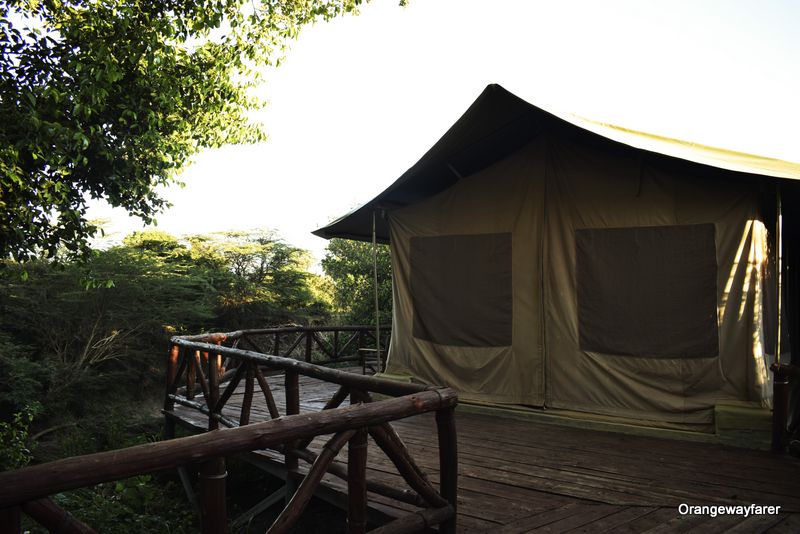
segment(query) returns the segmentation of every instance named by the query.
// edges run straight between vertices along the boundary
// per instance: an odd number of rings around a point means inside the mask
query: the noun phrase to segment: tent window
[[[717,356],[719,351],[716,313],[717,295],[717,269],[714,224],[604,229],[582,229],[576,231],[576,272],[578,307],[579,344],[582,350],[609,354],[669,358],[697,358]]]
[[[511,263],[512,241],[510,233],[457,235],[429,237],[413,237],[410,241],[410,286],[414,311],[413,328],[414,337],[443,345],[481,347],[511,345],[512,333],[512,280]]]

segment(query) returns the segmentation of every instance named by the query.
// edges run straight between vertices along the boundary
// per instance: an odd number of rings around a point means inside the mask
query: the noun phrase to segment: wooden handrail
[[[356,339],[359,352],[363,351],[365,338],[374,337],[371,327],[328,327],[323,331],[334,332],[333,339],[323,339],[317,327],[286,327],[187,337],[173,336],[167,375],[175,378],[169,385],[165,406],[183,405],[198,409],[209,416],[209,429],[216,429],[221,423],[229,427],[242,426],[250,422],[254,378],[264,394],[271,415],[274,421],[278,414],[269,386],[261,370],[283,373],[287,416],[294,416],[300,412],[299,375],[339,385],[339,389],[327,403],[321,413],[334,410],[350,394],[352,403],[372,403],[370,392],[401,398],[439,391],[439,388],[413,383],[404,383],[332,369],[311,363],[314,346],[332,361],[345,361],[344,352]],[[355,433],[349,437],[348,467],[343,470],[341,466],[326,460],[323,469],[346,479],[348,487],[348,533],[360,533],[366,530],[365,513],[367,487],[402,502],[416,504],[429,509],[414,519],[396,524],[398,533],[421,520],[440,522],[440,531],[447,534],[455,533],[457,500],[457,461],[456,438],[452,412],[453,404],[436,408],[440,458],[441,485],[438,490],[431,484],[391,425],[374,420],[360,428],[350,427]],[[319,474],[318,458],[305,447],[322,432],[309,432],[305,439],[290,439],[268,446],[283,455],[286,472],[285,498],[288,505],[274,526],[276,532],[290,529],[306,501],[312,478],[298,488],[300,477],[298,460],[312,460],[316,466],[315,475]],[[384,454],[390,459],[413,492],[407,492],[369,482],[366,478],[366,435],[371,436]],[[228,371],[220,370],[218,379],[209,380],[204,393],[206,405],[187,399],[193,389],[188,386],[196,377],[190,375],[189,355],[204,354],[209,367],[209,376],[218,374],[216,366],[224,357]],[[249,377],[242,399],[238,424],[221,413],[244,377]],[[288,347],[287,356],[304,343],[303,360],[262,353],[270,344],[277,354],[281,345]],[[207,508],[216,507],[215,518],[219,522],[225,514],[222,497],[208,502]],[[338,331],[354,331],[340,348]],[[187,387],[177,390],[185,370]],[[224,476],[224,464],[219,464],[214,472]],[[240,340],[257,351],[239,348]],[[267,335],[266,341],[250,338],[257,335]],[[204,519],[204,533],[214,532],[206,528]],[[176,360],[175,354],[184,355]],[[218,477],[211,477],[219,484]],[[303,491],[302,499],[297,493]]]
[[[285,371],[296,372],[305,376],[354,388],[383,394],[391,396],[405,395],[426,390],[428,386],[418,384],[397,382],[378,378],[371,376],[359,375],[330,368],[327,368],[288,358],[266,355],[256,352],[188,340],[180,337],[175,337],[170,341],[175,345],[220,354],[240,359],[252,361],[270,368]]]
[[[60,492],[219,457],[269,447],[318,435],[329,434],[372,426],[422,413],[453,407],[457,402],[457,394],[450,388],[438,388],[400,397],[319,412],[294,415],[231,429],[221,429],[197,435],[141,445],[117,450],[73,457],[0,473],[0,507],[7,507]]]
[[[390,335],[381,336],[381,347],[377,347],[374,327],[370,325],[344,325],[340,326],[287,326],[209,333],[176,337],[188,342],[199,342],[219,345],[223,344],[235,349],[242,341],[249,348],[259,353],[282,357],[289,357],[320,365],[336,364],[344,362],[361,362],[363,368],[363,355],[360,351],[368,345],[376,344],[376,349],[387,350]],[[193,392],[194,382],[187,375],[187,391]],[[382,332],[391,332],[391,325],[381,327]],[[194,367],[189,363],[190,371]]]
[[[373,332],[372,326],[347,326],[339,327],[287,327],[172,337],[168,359],[164,411],[166,418],[165,436],[173,437],[177,404],[208,415],[208,432],[194,436],[60,460],[0,474],[0,511],[8,512],[0,518],[0,532],[13,528],[21,510],[30,510],[29,515],[47,519],[36,506],[46,495],[178,466],[185,479],[184,465],[191,463],[199,466],[201,522],[204,534],[223,531],[228,527],[225,503],[225,456],[269,448],[285,456],[287,506],[269,532],[288,532],[327,471],[348,481],[348,533],[360,534],[366,531],[366,496],[367,490],[427,509],[388,528],[392,532],[405,532],[419,524],[431,525],[440,523],[440,532],[455,533],[457,471],[456,438],[452,415],[458,398],[452,389],[409,383],[402,383],[311,364],[313,348],[315,361],[322,351],[333,362],[348,361],[355,340],[360,350]],[[437,492],[388,422],[435,410],[439,437],[441,484]],[[366,479],[367,435],[372,435],[413,491],[388,486]],[[300,375],[340,385],[321,412],[300,414]],[[283,373],[287,414],[281,418],[265,374],[276,371]],[[253,423],[250,416],[257,384],[263,395],[272,420]],[[223,409],[243,380],[244,384],[238,422],[223,414]],[[304,360],[261,353],[263,344],[278,352],[283,342],[290,352],[305,342]],[[319,457],[306,448],[316,436],[337,434]],[[349,441],[347,467],[337,464],[334,457],[345,441]],[[300,476],[298,459],[314,464],[304,479]],[[391,398],[373,403],[369,392],[386,395]],[[240,341],[249,343],[257,352],[238,348]],[[275,336],[265,342],[247,337],[259,335]],[[352,406],[338,408],[349,394]],[[204,398],[195,400],[198,384]],[[333,332],[333,337],[322,338],[320,332]],[[343,331],[353,335],[338,336]]]
[[[367,332],[374,331],[375,327],[371,325],[342,325],[340,326],[302,326],[280,327],[240,330],[225,333],[217,332],[184,336],[178,336],[182,339],[189,341],[210,341],[214,342],[240,338],[244,335],[249,334],[253,335],[315,332],[357,332],[362,330]],[[382,326],[380,331],[387,331],[391,330],[391,326]]]

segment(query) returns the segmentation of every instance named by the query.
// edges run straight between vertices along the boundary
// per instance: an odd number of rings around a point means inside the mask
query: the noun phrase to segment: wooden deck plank
[[[695,528],[701,531],[705,531],[706,525],[712,522],[713,518],[709,516],[699,515],[680,515],[677,512],[673,518],[642,532],[648,534],[672,534],[685,533]]]
[[[728,534],[746,534],[756,532],[761,534],[784,520],[780,515],[752,515],[752,516],[745,518],[738,524],[725,531]]]
[[[459,423],[471,432],[478,432],[486,435],[489,440],[546,450],[552,452],[562,451],[568,453],[594,453],[599,448],[611,457],[624,458],[631,462],[662,462],[676,466],[698,468],[702,471],[714,474],[721,473],[742,477],[742,468],[757,467],[768,476],[784,471],[784,461],[767,452],[738,449],[717,444],[684,442],[668,439],[620,434],[604,431],[578,429],[515,419],[499,422],[500,418],[477,414],[470,414]],[[500,423],[510,430],[528,429],[523,432],[509,432],[508,434],[486,433],[487,428],[496,428]],[[703,465],[697,463],[697,458],[703,458]],[[586,440],[585,435],[591,435],[592,440]],[[731,464],[732,459],[737,463]]]
[[[586,505],[575,503],[569,503],[569,504],[530,515],[507,524],[493,531],[498,534],[519,534],[532,531],[533,530],[577,513]]]
[[[606,532],[614,532],[618,528],[634,520],[644,516],[656,510],[658,508],[650,507],[618,507],[615,512],[588,524],[580,525],[582,526],[566,531],[575,534],[581,534],[585,533],[600,534]]]
[[[701,524],[687,530],[687,534],[720,534],[726,532],[740,523],[745,519],[743,517],[734,515],[727,515],[723,516],[718,516],[712,520]]]
[[[800,514],[782,514],[782,521],[772,526],[764,532],[770,534],[795,534],[800,532]]]
[[[656,509],[649,513],[639,517],[635,518],[628,522],[614,528],[614,532],[622,534],[639,534],[668,521],[679,515],[676,509],[672,508],[662,508]]]
[[[663,450],[675,447],[674,440],[662,440],[653,448],[652,439],[629,435],[625,445],[603,445],[602,440],[608,432],[594,431],[590,443],[573,434],[560,435],[551,428],[541,428],[549,426],[530,423],[528,432],[512,432],[525,427],[516,424],[510,425],[511,435],[506,436],[493,430],[498,423],[469,417],[460,424],[473,435],[481,436],[486,443],[499,444],[513,448],[520,447],[531,453],[539,451],[543,454],[556,457],[561,461],[568,459],[596,462],[608,469],[621,462],[626,466],[638,466],[649,470],[659,465],[682,473],[688,471],[693,473],[725,478],[742,484],[752,480],[766,488],[772,488],[773,477],[785,471],[785,462],[773,456],[757,451],[732,450],[718,445],[702,444],[703,448],[691,450],[690,456],[677,457],[664,455]],[[758,470],[754,473],[746,468],[741,457],[749,454],[759,455]],[[605,453],[600,458],[596,453],[599,448]],[[782,484],[786,490],[791,485],[788,481]]]
[[[584,507],[578,512],[538,528],[533,532],[542,533],[562,533],[576,528],[585,526],[613,514],[619,507],[608,505],[589,505]]]
[[[608,460],[604,458],[597,460],[598,465],[593,468],[588,463],[576,462],[573,458],[555,455],[545,456],[528,451],[518,446],[508,446],[502,449],[487,445],[481,440],[476,440],[462,447],[462,462],[469,463],[473,454],[491,461],[499,469],[508,464],[540,471],[545,473],[552,469],[600,481],[616,489],[643,496],[653,496],[653,487],[657,485],[658,493],[668,500],[657,504],[679,504],[686,501],[687,497],[701,498],[705,502],[765,502],[800,509],[800,497],[785,494],[793,490],[790,483],[764,484],[746,488],[746,481],[741,479],[732,480],[723,476],[714,477],[705,473],[681,471],[660,465],[642,466],[625,466],[620,463],[606,469],[599,465]],[[403,437],[410,443],[425,439],[424,436],[404,433]],[[636,490],[644,486],[648,491]],[[646,475],[638,469],[646,469]],[[777,493],[781,488],[785,493]],[[653,503],[643,502],[644,505]]]
[[[729,532],[800,532],[800,514],[786,513],[779,516],[737,517],[680,516],[676,504],[752,503],[783,506],[782,512],[800,511],[800,498],[797,494],[800,465],[795,459],[706,443],[686,442],[581,429],[473,413],[459,409],[456,418],[459,446],[459,532]],[[434,485],[438,484],[438,448],[433,414],[425,414],[392,423]],[[301,413],[319,411],[337,389],[335,385],[300,376]],[[371,439],[368,446],[368,477],[398,487],[406,487],[402,477]],[[369,492],[369,501],[374,510],[386,517],[395,517],[417,508]],[[177,406],[173,415],[199,432],[207,429],[208,417],[190,408]],[[280,413],[285,414],[285,398],[281,375],[267,378]],[[250,419],[254,422],[270,419],[261,391],[256,391]],[[242,383],[222,413],[238,422],[243,390]],[[345,495],[346,484],[329,474],[322,480],[328,491]],[[282,467],[282,454],[261,450],[258,454],[277,469]],[[318,452],[327,438],[317,436],[308,449]],[[346,461],[346,447],[337,460]],[[301,472],[308,469],[301,461]]]

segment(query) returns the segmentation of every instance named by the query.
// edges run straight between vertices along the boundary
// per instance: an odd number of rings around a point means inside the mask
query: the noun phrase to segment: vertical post
[[[781,453],[784,449],[784,436],[788,414],[788,378],[780,366],[782,295],[782,210],[780,184],[776,184],[776,212],[775,245],[776,299],[776,323],[774,336],[775,358],[773,368],[773,399],[772,434],[771,449],[773,453]]]
[[[173,418],[165,415],[164,420],[164,426],[162,434],[162,440],[166,441],[175,438],[175,434],[176,424]]]
[[[221,363],[222,358],[221,354],[211,354],[208,359],[208,373],[209,395],[209,430],[216,430],[219,426],[219,421],[214,412],[220,397],[219,387],[219,383]]]
[[[376,220],[376,211],[373,209],[372,234],[373,256],[374,299],[375,313],[375,333],[376,345],[377,367],[377,372],[379,373],[383,372],[382,359],[380,337],[379,301],[379,288],[378,283],[377,260]]]
[[[333,359],[337,359],[339,356],[339,334],[338,330],[334,330],[333,335],[334,338],[333,343]]]
[[[254,385],[255,373],[253,367],[255,364],[248,361],[243,361],[243,364],[247,366],[245,382],[245,390],[242,402],[239,425],[242,426],[249,424],[254,390]]]
[[[775,260],[776,282],[776,319],[775,342],[775,363],[780,364],[781,334],[782,292],[782,209],[780,183],[776,184],[776,222],[775,245]]]
[[[304,329],[306,338],[305,349],[305,361],[312,364],[312,350],[313,334],[309,326]]]
[[[440,493],[450,504],[454,512],[453,517],[440,524],[439,532],[445,534],[455,534],[457,530],[457,502],[458,472],[457,439],[454,414],[455,408],[439,409],[436,413],[439,448],[440,474]]]
[[[180,351],[179,345],[172,345],[168,358],[166,377],[165,396],[164,408],[166,411],[170,411],[174,409],[174,402],[168,397],[172,393],[170,389],[176,378],[178,366],[178,362]]]
[[[773,407],[772,430],[771,451],[774,453],[783,453],[785,448],[784,437],[788,415],[788,378],[787,374],[783,368],[778,362],[770,366],[773,373]]]
[[[226,504],[226,489],[225,485],[227,475],[224,458],[215,458],[202,463],[199,469],[199,489],[201,516],[201,526],[203,534],[216,534],[228,532],[228,526]]]
[[[229,358],[225,358],[224,361],[220,353],[219,356],[218,371],[220,378],[224,375],[227,366],[229,362]],[[221,346],[222,342],[217,340],[216,345]]]
[[[366,363],[364,351],[362,350],[364,347],[364,341],[365,335],[363,329],[359,329],[358,334],[358,342],[357,353],[359,357],[360,364],[362,367],[362,374],[366,374]]]
[[[285,444],[285,456],[286,478],[285,482],[286,486],[286,491],[285,502],[288,504],[295,492],[297,487],[299,474],[298,471],[298,457],[290,452],[296,447],[297,443],[294,441]],[[297,372],[286,370],[285,377],[286,415],[292,415],[299,414],[299,376]]]
[[[278,356],[280,356],[280,334],[281,333],[277,332],[274,335],[274,340],[273,355]]]
[[[189,351],[187,349],[186,353],[187,365],[187,369],[186,373],[187,377],[186,388],[186,399],[195,399],[195,389],[197,377],[196,360],[189,355]]]
[[[225,480],[227,476],[224,458],[216,458],[202,463],[199,467],[199,491],[201,515],[201,528],[203,534],[222,533],[227,532],[227,514],[225,500]],[[213,413],[220,397],[219,386],[222,363],[222,355],[218,353],[205,353],[208,363],[209,405],[209,431],[217,430],[219,426],[219,418]]]
[[[366,428],[360,428],[348,442],[348,462],[347,475],[348,493],[347,497],[348,501],[347,534],[362,534],[366,532],[366,482],[367,438],[368,434]],[[361,392],[354,390],[351,394],[351,404],[355,404],[363,400]]]

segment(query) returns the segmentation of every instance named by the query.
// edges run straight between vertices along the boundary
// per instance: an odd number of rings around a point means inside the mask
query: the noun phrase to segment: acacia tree
[[[265,138],[261,126],[250,121],[248,111],[261,106],[249,91],[257,82],[257,67],[278,62],[286,41],[296,36],[301,25],[353,11],[362,0],[221,0],[207,3],[193,0],[6,0],[0,7],[0,229],[0,256],[23,260],[39,254],[52,254],[61,245],[73,256],[88,254],[87,239],[98,230],[85,217],[87,198],[102,198],[149,223],[166,204],[156,188],[174,181],[176,172],[200,149],[231,143],[255,142]]]

